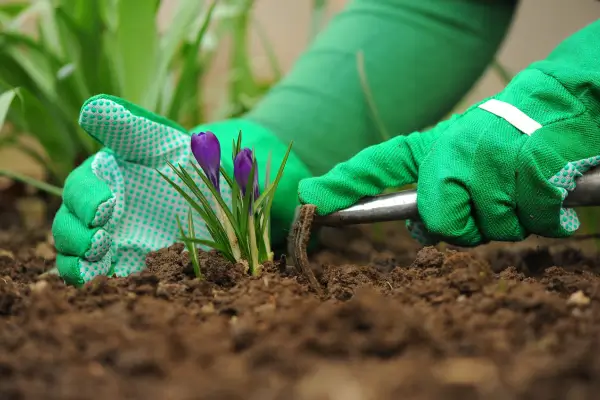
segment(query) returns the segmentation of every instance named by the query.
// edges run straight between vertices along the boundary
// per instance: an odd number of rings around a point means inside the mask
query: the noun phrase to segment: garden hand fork
[[[320,216],[315,213],[315,206],[309,204],[298,207],[289,240],[288,249],[296,269],[307,277],[311,285],[319,294],[321,291],[320,286],[308,262],[307,249],[313,225],[335,227],[351,225],[404,220],[419,220],[419,215],[417,205],[417,190],[407,190],[394,193],[365,198],[352,206],[324,216]],[[568,195],[564,202],[564,206],[570,208],[592,206],[600,206],[600,166],[589,171],[577,180],[576,188]]]

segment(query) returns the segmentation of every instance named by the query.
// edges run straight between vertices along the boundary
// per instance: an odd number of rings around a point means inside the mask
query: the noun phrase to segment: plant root
[[[289,238],[289,251],[294,262],[294,266],[298,272],[306,277],[310,285],[316,292],[319,296],[323,296],[323,290],[320,284],[316,278],[308,260],[307,247],[310,239],[312,223],[314,218],[316,207],[313,205],[304,205],[299,208]]]

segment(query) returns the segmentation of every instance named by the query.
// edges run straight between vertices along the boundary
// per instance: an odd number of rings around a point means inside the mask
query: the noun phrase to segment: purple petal
[[[195,158],[202,169],[215,188],[219,190],[220,186],[219,179],[219,173],[221,153],[220,144],[216,136],[211,132],[201,132],[197,134],[193,134],[191,140],[191,150]]]
[[[236,181],[240,187],[243,195],[246,193],[248,180],[251,172],[252,172],[253,160],[253,154],[251,150],[246,147],[239,152],[234,161],[234,176]],[[255,170],[253,182],[253,188],[255,199],[259,197],[258,176],[258,172],[256,168]]]

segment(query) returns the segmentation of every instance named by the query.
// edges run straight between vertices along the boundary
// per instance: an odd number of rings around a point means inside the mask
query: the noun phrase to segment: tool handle
[[[418,220],[419,216],[417,205],[417,190],[407,190],[394,193],[376,196],[363,199],[354,205],[348,208],[323,216],[316,215],[312,224],[323,226],[340,226],[371,223],[405,220],[409,219]],[[600,166],[589,171],[576,181],[576,187],[567,197],[564,202],[564,207],[600,206]]]

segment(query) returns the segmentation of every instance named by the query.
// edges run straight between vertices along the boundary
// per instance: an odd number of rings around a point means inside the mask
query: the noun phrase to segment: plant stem
[[[237,262],[241,262],[241,251],[239,247],[239,243],[232,226],[218,202],[216,206],[217,210],[218,217],[221,222],[225,228],[231,247],[233,256]]]
[[[268,219],[265,220],[266,217],[263,214],[262,218],[265,224],[267,224],[263,232],[263,241],[268,262],[269,261],[273,261],[274,255],[271,247],[270,238],[270,220]]]
[[[251,252],[250,269],[251,273],[255,276],[259,274],[260,270],[260,266],[258,262],[256,234],[255,229],[254,219],[254,215],[250,214],[248,221],[248,230],[250,242],[250,254]]]
[[[268,209],[266,213],[262,213],[261,217],[264,224],[263,237],[263,241],[268,261],[273,261],[274,256],[271,248],[270,237],[270,212]],[[269,152],[265,170],[265,182],[264,187],[267,188],[270,184],[272,154],[273,153]]]
[[[196,277],[201,279],[202,277],[197,249],[195,243],[185,243],[188,249],[189,255],[194,271]],[[188,232],[192,238],[195,238],[196,236],[192,213],[192,209],[190,207],[188,214]],[[183,230],[179,225],[183,236]]]
[[[22,174],[4,169],[0,169],[0,176],[6,176],[14,180],[22,182],[43,191],[56,196],[61,197],[63,192],[62,188],[43,182]]]

